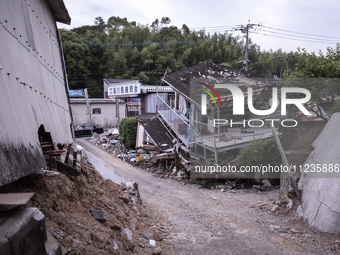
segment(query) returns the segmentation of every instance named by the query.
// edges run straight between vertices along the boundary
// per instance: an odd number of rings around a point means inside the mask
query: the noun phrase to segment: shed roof
[[[64,0],[46,0],[49,5],[51,8],[53,13],[56,20],[56,21],[70,25],[71,21],[71,19],[63,1]]]
[[[150,120],[143,120],[143,125],[148,134],[150,135],[152,139],[156,144],[157,147],[162,147],[163,150],[173,148],[174,145],[172,137],[168,131],[164,126],[161,121],[156,115],[155,117]],[[167,144],[167,146],[160,146],[163,144]]]
[[[139,83],[139,80],[131,79],[120,79],[106,78],[108,79],[103,79],[104,82],[108,84],[116,84],[128,82],[134,82]]]

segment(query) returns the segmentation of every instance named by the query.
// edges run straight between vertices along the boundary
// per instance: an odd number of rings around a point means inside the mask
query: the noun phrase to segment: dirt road
[[[335,251],[338,247],[339,236],[322,234],[307,227],[304,223],[292,216],[280,216],[270,212],[271,204],[264,208],[254,206],[259,204],[278,199],[278,192],[274,191],[262,193],[247,189],[241,190],[222,192],[215,190],[200,189],[195,185],[169,179],[161,179],[144,170],[132,166],[111,155],[99,148],[92,145],[85,139],[77,139],[77,143],[94,155],[126,179],[138,182],[143,204],[162,215],[165,220],[163,224],[169,231],[165,241],[169,243],[172,249],[171,254],[200,254],[209,255],[216,254],[235,255],[240,254],[245,255],[268,254],[339,254]]]

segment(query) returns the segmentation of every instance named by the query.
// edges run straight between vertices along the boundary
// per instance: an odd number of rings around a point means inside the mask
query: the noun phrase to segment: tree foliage
[[[277,166],[281,164],[281,157],[275,141],[272,137],[271,139],[259,140],[251,143],[247,146],[241,149],[240,154],[240,164],[244,166],[255,166],[266,165]]]
[[[323,104],[333,104],[340,92],[340,88],[338,80],[340,77],[340,44],[338,43],[335,48],[328,47],[325,54],[321,52],[317,54],[313,52],[309,53],[303,49],[299,49],[298,62],[295,68],[286,73],[287,80],[285,84],[288,86],[301,87],[308,89],[311,93],[311,99],[308,108],[309,111],[316,113],[316,115],[322,118],[327,119],[320,107]]]
[[[127,117],[129,118],[124,118],[120,121],[119,130],[120,135],[120,139],[124,144],[126,148],[134,148],[136,144],[137,127],[138,123],[138,118],[134,117]]]
[[[145,25],[139,24],[135,21],[129,21],[125,18],[112,16],[106,22],[100,17],[95,18],[94,25],[81,26],[70,30],[60,29],[70,87],[74,89],[86,88],[86,84],[91,84],[89,91],[90,97],[103,97],[103,78],[112,78],[137,79],[142,78],[143,82],[150,84],[159,84],[161,79],[165,72],[174,72],[187,67],[192,66],[204,61],[211,60],[216,63],[236,68],[243,68],[243,63],[235,63],[244,57],[244,42],[240,37],[225,33],[218,33],[210,34],[203,31],[193,31],[185,24],[180,28],[171,24],[171,18],[165,17],[153,21],[151,25]],[[271,51],[261,51],[259,46],[254,43],[252,49],[249,53],[250,63],[249,70],[263,76],[269,76],[268,69],[272,75],[280,76],[286,65],[282,60],[274,57],[286,54],[280,50],[275,52]],[[295,60],[290,61],[290,68],[294,67]]]

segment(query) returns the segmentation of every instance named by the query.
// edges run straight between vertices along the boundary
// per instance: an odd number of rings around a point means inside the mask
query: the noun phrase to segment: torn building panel
[[[66,15],[67,11],[61,0],[53,1],[55,5],[51,6],[46,1],[34,0],[30,1],[10,0],[0,1],[0,53],[0,85],[1,89],[0,98],[0,143],[1,147],[0,154],[0,186],[15,181],[36,171],[46,166],[45,159],[40,145],[47,136],[55,149],[58,144],[65,144],[72,143],[71,123],[72,123],[66,89],[67,90],[61,46],[56,25],[56,20],[68,19]],[[48,136],[40,134],[41,126],[50,135]]]

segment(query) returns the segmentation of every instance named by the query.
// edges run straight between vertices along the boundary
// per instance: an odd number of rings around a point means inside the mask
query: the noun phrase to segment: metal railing
[[[272,136],[272,131],[270,126],[266,125],[262,127],[245,127],[241,124],[232,126],[228,125],[222,125],[214,127],[213,125],[196,121],[192,121],[190,126],[191,128],[191,133],[190,144],[200,144],[216,149],[226,147],[233,146],[244,143],[248,143],[252,141],[267,138]]]
[[[162,98],[158,97],[158,112],[160,115],[166,122],[184,144],[189,147],[190,128],[189,124],[189,120],[186,120],[184,116],[183,117],[179,114],[166,103]]]

